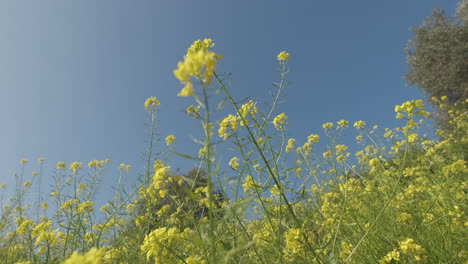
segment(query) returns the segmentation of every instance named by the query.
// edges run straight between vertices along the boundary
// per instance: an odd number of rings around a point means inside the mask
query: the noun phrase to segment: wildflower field
[[[43,159],[38,159],[38,166],[27,160],[21,160],[23,170],[16,174],[16,186],[1,185],[0,244],[0,263],[95,263],[207,263],[468,263],[468,227],[466,194],[468,190],[468,99],[456,105],[447,103],[447,97],[431,98],[450,118],[448,129],[437,130],[437,137],[432,139],[419,130],[430,116],[422,100],[409,101],[392,107],[402,126],[394,128],[380,128],[361,120],[326,122],[321,129],[327,137],[311,134],[306,138],[287,138],[288,116],[278,107],[288,83],[287,75],[290,56],[285,50],[277,55],[281,76],[275,85],[276,90],[267,104],[253,100],[239,101],[231,95],[227,82],[229,75],[216,72],[217,65],[222,62],[222,55],[215,53],[211,38],[193,42],[173,73],[183,86],[178,95],[191,98],[194,105],[187,105],[187,118],[199,120],[201,137],[195,140],[200,146],[198,154],[176,152],[177,139],[172,135],[165,137],[167,151],[156,150],[153,144],[158,137],[156,124],[159,113],[164,112],[164,104],[155,97],[148,98],[144,105],[151,121],[145,172],[140,175],[134,186],[124,186],[123,181],[134,167],[122,163],[115,196],[101,208],[96,208],[95,196],[100,177],[109,160],[94,160],[89,162],[57,163],[53,173],[42,171]],[[171,170],[171,159],[175,154],[196,162],[200,165],[185,176]],[[51,189],[33,192],[35,185],[43,177],[50,177]],[[354,135],[354,146],[345,145],[342,138],[345,133]],[[29,176],[24,173],[25,166],[37,166],[39,172]],[[218,120],[214,118],[221,108],[232,112]],[[14,190],[14,196],[4,197],[6,190]],[[231,159],[227,161],[219,159],[221,153]]]

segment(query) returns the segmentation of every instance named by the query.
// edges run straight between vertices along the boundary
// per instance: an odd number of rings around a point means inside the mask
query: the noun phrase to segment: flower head
[[[78,171],[78,170],[82,169],[82,163],[80,162],[74,162],[70,165],[70,169],[75,175]]]
[[[277,56],[277,58],[280,62],[284,62],[289,60],[290,58],[290,54],[285,51],[280,52]]]
[[[66,167],[66,163],[64,162],[58,162],[56,165],[56,169],[58,170],[65,169]]]
[[[356,121],[353,126],[357,128],[358,129],[364,129],[366,125],[367,124],[363,121]]]
[[[287,118],[288,120],[288,116],[285,115],[285,113],[280,113],[282,114],[277,115],[274,119],[272,123],[274,124],[276,129],[279,130],[284,130],[284,125],[288,123]]]
[[[334,125],[333,123],[329,122],[326,123],[322,125],[323,129],[327,130],[332,128]]]
[[[288,143],[286,147],[286,152],[291,152],[294,148],[294,143],[297,141],[293,138],[290,138],[288,141]]]
[[[175,143],[176,137],[174,135],[170,135],[166,137],[165,140],[167,146],[173,145]]]
[[[150,111],[154,110],[155,106],[159,106],[160,104],[160,103],[157,99],[156,97],[151,97],[147,99],[144,104],[145,110]]]
[[[233,157],[229,162],[229,164],[232,169],[237,170],[240,166],[239,162],[239,158],[235,157]]]
[[[189,96],[194,94],[195,92],[191,78],[193,77],[202,81],[206,84],[210,84],[213,75],[216,68],[218,59],[222,58],[222,55],[215,53],[209,49],[214,46],[211,39],[204,39],[203,41],[199,40],[195,41],[188,49],[183,62],[178,62],[178,68],[174,72],[175,77],[183,84],[186,86],[179,92],[178,96]]]

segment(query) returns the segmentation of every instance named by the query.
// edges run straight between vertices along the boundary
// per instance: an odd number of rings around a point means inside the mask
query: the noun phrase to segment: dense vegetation
[[[351,122],[344,120],[322,124],[327,139],[311,133],[306,139],[286,138],[288,116],[278,110],[278,103],[287,84],[289,53],[281,52],[277,57],[281,69],[280,78],[268,108],[262,109],[254,100],[238,103],[231,95],[223,76],[216,73],[216,67],[222,56],[215,53],[210,39],[195,41],[174,73],[184,86],[179,95],[194,98],[194,104],[187,107],[187,117],[198,120],[204,136],[196,141],[201,145],[198,155],[179,154],[175,150],[176,138],[170,134],[165,140],[167,151],[156,154],[153,150],[157,139],[155,125],[160,105],[156,97],[149,97],[144,106],[150,115],[149,146],[146,157],[148,166],[133,189],[124,188],[123,182],[131,169],[130,165],[121,164],[115,196],[98,211],[94,201],[98,183],[109,160],[89,161],[87,170],[80,161],[69,164],[58,162],[55,169],[53,189],[47,197],[41,196],[41,190],[34,191],[44,173],[42,169],[43,159],[38,159],[39,171],[31,176],[25,175],[24,168],[30,164],[26,159],[20,160],[23,168],[16,176],[16,187],[1,185],[0,194],[9,188],[17,191],[2,207],[0,218],[0,263],[330,263],[468,263],[468,227],[466,194],[468,190],[468,112],[467,97],[438,93],[431,100],[440,113],[444,113],[446,125],[437,130],[440,139],[432,139],[421,133],[421,127],[431,115],[426,109],[422,100],[413,100],[395,106],[396,118],[401,120],[402,126],[391,129],[368,125],[363,121]],[[200,165],[185,175],[173,172],[170,165],[172,154],[198,161]],[[234,111],[219,120],[213,120],[221,103],[226,102]],[[356,133],[356,144],[343,144],[343,133]],[[220,162],[221,150],[224,157],[231,157],[229,162]]]

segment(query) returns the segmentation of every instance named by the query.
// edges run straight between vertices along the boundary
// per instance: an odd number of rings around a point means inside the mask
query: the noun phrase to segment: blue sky
[[[159,133],[164,137],[169,134],[177,135],[178,151],[192,154],[196,149],[189,136],[202,134],[196,122],[187,118],[183,111],[193,100],[175,96],[182,87],[172,72],[190,44],[197,39],[212,38],[216,44],[215,51],[224,55],[217,72],[232,72],[232,92],[238,98],[250,97],[261,102],[268,100],[267,91],[272,89],[271,83],[278,80],[277,54],[283,50],[291,52],[289,79],[294,82],[286,89],[287,101],[279,110],[288,114],[290,123],[287,134],[301,140],[313,132],[320,132],[322,123],[344,119],[352,121],[361,120],[384,127],[395,127],[393,106],[404,101],[423,97],[416,87],[407,87],[403,78],[407,70],[404,48],[412,35],[409,27],[420,25],[436,6],[443,8],[452,16],[456,7],[456,1],[439,0],[349,1],[132,1],[109,0],[52,1],[0,1],[0,3],[0,160],[0,183],[13,183],[12,174],[19,171],[21,158],[29,159],[28,172],[37,170],[36,158],[46,158],[45,173],[51,175],[57,161],[86,163],[91,160],[108,158],[112,160],[105,176],[105,185],[113,184],[118,174],[117,166],[122,162],[133,165],[132,177],[144,170],[140,152],[145,150],[144,123],[148,117],[142,105],[147,97],[156,96],[161,102]],[[188,170],[194,165],[192,161],[175,160],[172,166]]]

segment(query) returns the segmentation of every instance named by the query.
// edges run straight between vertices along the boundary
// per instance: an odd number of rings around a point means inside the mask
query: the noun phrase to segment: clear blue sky
[[[443,7],[449,15],[453,15],[457,1],[438,0],[348,1],[155,1],[86,0],[74,1],[0,1],[0,183],[13,183],[12,174],[20,169],[19,159],[29,159],[28,174],[37,169],[36,158],[46,158],[45,172],[50,176],[57,161],[71,162],[110,158],[112,162],[106,174],[105,184],[114,184],[120,162],[134,165],[132,177],[144,169],[139,155],[145,148],[144,123],[148,117],[142,105],[147,97],[156,96],[161,102],[159,133],[164,137],[169,134],[177,135],[179,151],[193,154],[195,146],[189,137],[189,132],[199,128],[196,122],[187,118],[183,111],[193,100],[175,96],[182,86],[174,77],[172,72],[190,44],[196,39],[212,38],[216,44],[215,51],[224,55],[219,67],[218,72],[233,72],[232,91],[239,98],[250,97],[261,102],[268,100],[267,93],[273,81],[277,81],[279,67],[275,58],[280,51],[285,50],[291,53],[289,78],[294,83],[286,90],[288,103],[281,106],[280,110],[288,114],[291,124],[288,128],[288,135],[301,139],[314,132],[320,132],[322,123],[344,119],[352,121],[362,120],[385,127],[394,127],[394,105],[410,99],[423,98],[417,88],[408,88],[402,78],[407,70],[404,48],[412,35],[409,27],[420,25],[434,7]],[[176,160],[172,166],[188,169],[194,165],[192,161]]]

